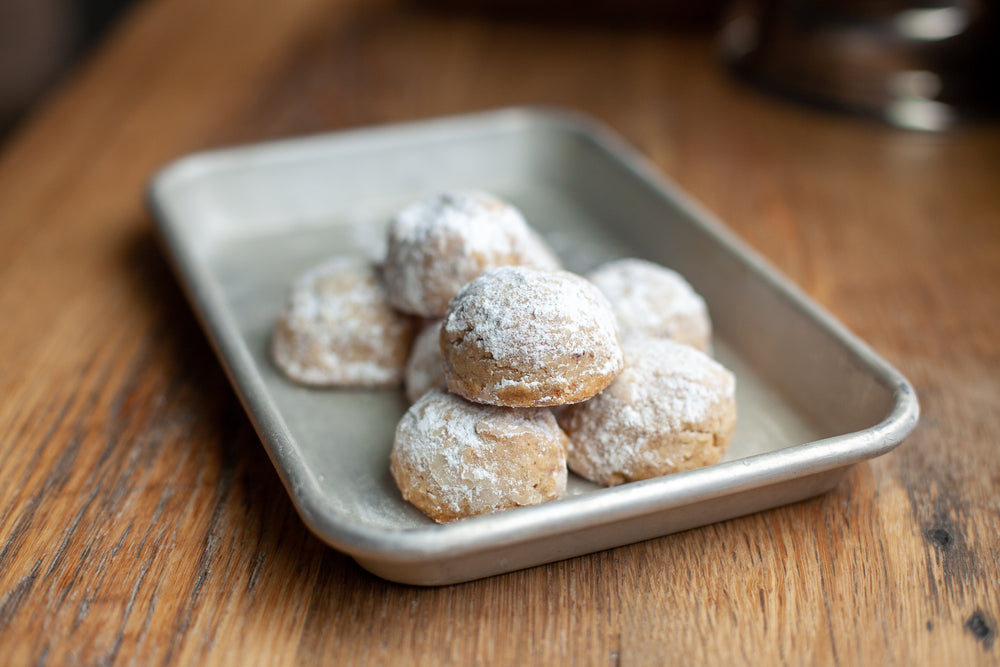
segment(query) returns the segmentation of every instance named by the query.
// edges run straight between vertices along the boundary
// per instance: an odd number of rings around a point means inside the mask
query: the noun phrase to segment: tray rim
[[[783,274],[608,127],[577,111],[541,106],[519,106],[466,114],[371,126],[196,152],[170,162],[151,177],[145,194],[165,253],[234,389],[303,521],[323,541],[355,558],[406,564],[479,553],[638,517],[836,469],[885,454],[899,445],[915,426],[920,414],[916,393],[907,379]],[[259,159],[277,149],[290,161],[330,142],[348,146],[373,140],[385,142],[414,133],[467,131],[474,133],[506,124],[524,127],[545,125],[561,132],[586,137],[665,199],[671,200],[693,223],[702,227],[723,249],[745,264],[749,272],[801,309],[816,325],[851,351],[861,367],[893,393],[893,407],[880,422],[868,428],[668,476],[602,489],[551,503],[444,524],[398,529],[352,523],[349,516],[324,504],[322,494],[303,459],[287,455],[294,439],[283,416],[270,399],[267,387],[216,284],[187,248],[171,221],[170,194],[171,185],[221,170],[236,160]],[[222,345],[223,339],[241,343]]]

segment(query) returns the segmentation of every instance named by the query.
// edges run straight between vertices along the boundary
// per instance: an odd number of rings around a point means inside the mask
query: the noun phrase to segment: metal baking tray
[[[195,154],[171,163],[153,178],[148,194],[166,250],[194,308],[302,519],[318,537],[382,578],[429,586],[465,581],[623,545],[797,501],[830,490],[852,464],[886,453],[900,443],[918,420],[918,402],[909,382],[608,130],[577,113],[517,108],[486,113],[336,133]],[[380,255],[386,223],[401,206],[428,193],[456,187],[485,188],[513,202],[558,252],[569,270],[584,272],[611,258],[644,257],[680,271],[707,300],[714,324],[716,357],[737,375],[738,427],[725,460],[705,468],[604,489],[571,475],[566,498],[546,504],[437,526],[400,497],[387,466],[395,425],[407,406],[400,390],[313,390],[289,383],[275,370],[267,354],[269,334],[292,279],[305,269],[334,254]]]

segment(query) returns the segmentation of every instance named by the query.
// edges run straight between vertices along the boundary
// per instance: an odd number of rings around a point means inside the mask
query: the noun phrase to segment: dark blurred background
[[[101,36],[132,0],[0,0],[0,140],[26,112]]]
[[[142,0],[0,0],[0,140],[55,83],[98,42],[100,38],[125,12],[129,6]],[[675,29],[714,31],[727,0],[555,0],[410,0],[409,4],[421,10],[457,13],[470,12],[498,20],[557,21],[577,21],[624,26],[655,23],[668,24]]]
[[[969,120],[991,120],[1000,116],[1000,0],[405,0],[418,11],[476,13],[489,20],[600,24],[607,27],[652,26],[677,33],[699,31],[718,36],[720,66],[724,61],[736,75],[758,88],[798,102],[873,118],[898,127],[922,130],[944,130]],[[0,0],[0,142],[40,99],[137,0]]]

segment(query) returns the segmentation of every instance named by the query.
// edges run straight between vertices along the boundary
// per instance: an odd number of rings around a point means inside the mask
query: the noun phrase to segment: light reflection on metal
[[[948,105],[931,100],[921,99],[905,99],[892,102],[887,106],[885,113],[888,121],[899,127],[907,129],[929,131],[940,131],[950,127],[955,123],[954,113]]]
[[[909,9],[898,13],[893,20],[893,24],[900,34],[909,39],[925,41],[935,41],[947,39],[958,35],[965,31],[969,24],[969,13],[965,8],[954,6],[949,7]]]

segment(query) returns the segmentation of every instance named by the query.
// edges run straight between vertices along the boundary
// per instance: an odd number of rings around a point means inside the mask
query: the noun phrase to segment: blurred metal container
[[[1000,65],[1000,11],[996,3],[979,0],[922,1],[914,0],[742,0],[732,7],[721,33],[721,45],[728,62],[740,76],[767,89],[804,101],[879,118],[904,129],[943,130],[963,121],[997,117],[1000,106],[996,74]]]

